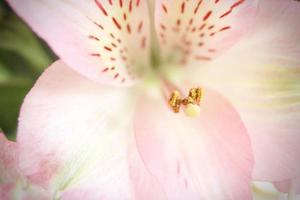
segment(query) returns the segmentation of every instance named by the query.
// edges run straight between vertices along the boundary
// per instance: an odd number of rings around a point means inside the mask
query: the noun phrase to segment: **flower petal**
[[[264,0],[259,2],[260,13],[259,11],[256,24],[253,28],[252,34],[242,43],[246,43],[254,49],[255,47],[255,54],[262,60],[267,61],[269,60],[276,61],[277,65],[290,66],[294,66],[299,67],[300,61],[299,59],[300,55],[300,48],[298,44],[300,40],[300,25],[298,20],[300,16],[300,3],[297,1],[286,1],[268,0]]]
[[[299,177],[292,180],[287,180],[279,182],[275,182],[274,184],[277,189],[281,192],[288,193],[300,194],[300,178]]]
[[[85,196],[93,193],[93,199],[130,199],[132,195],[128,167],[127,157],[129,125],[133,100],[133,95],[129,89],[120,89],[113,87],[104,87],[79,75],[68,67],[63,62],[59,61],[48,68],[40,78],[27,96],[22,107],[19,122],[17,141],[20,148],[20,167],[22,172],[32,183],[42,186],[52,193],[52,198],[59,198],[72,199],[72,194],[79,190],[81,195],[77,198],[85,199],[91,196]]]
[[[154,175],[149,170],[143,161],[138,151],[134,134],[132,134],[131,140],[131,144],[128,152],[129,158],[128,157],[129,163],[130,178],[131,180],[133,185],[135,197],[135,199],[140,200],[167,200],[167,198],[162,186]]]
[[[236,108],[240,114],[246,126],[252,141],[254,155],[256,162],[253,175],[255,180],[276,181],[281,181],[294,178],[300,176],[300,170],[299,166],[300,160],[300,126],[299,122],[300,118],[300,71],[298,67],[300,64],[300,49],[298,44],[300,40],[297,28],[290,30],[290,26],[298,27],[299,24],[296,19],[300,18],[300,3],[292,1],[281,1],[270,0],[266,1],[261,1],[258,22],[252,34],[247,37],[219,59],[207,66],[190,72],[188,76],[189,80],[194,79],[198,84],[213,88],[228,98]],[[194,74],[198,75],[196,78]]]
[[[15,179],[19,176],[18,171],[16,165],[18,157],[18,149],[17,144],[6,139],[5,135],[0,131],[0,184],[5,182],[10,181],[13,179]]]
[[[19,152],[18,143],[7,140],[4,134],[0,130],[0,199],[3,200],[19,199],[22,200],[35,200],[33,199],[47,200],[47,193],[43,189],[30,184],[25,181],[26,178],[21,175],[18,165],[18,158]]]
[[[252,62],[248,62],[248,59],[242,59],[235,63],[222,59],[214,63],[209,70],[204,72],[197,77],[199,84],[205,84],[224,94],[233,104],[239,112],[248,130],[252,143],[256,164],[254,168],[254,179],[258,180],[273,181],[279,181],[296,177],[300,175],[300,170],[299,166],[300,160],[300,136],[299,129],[300,111],[300,104],[299,81],[300,73],[299,69],[288,67],[287,68]]]
[[[148,11],[146,1],[134,0],[109,0],[105,1],[99,0],[90,0],[92,1],[78,0],[65,1],[57,0],[7,0],[13,8],[50,46],[57,54],[60,58],[77,71],[90,78],[97,81],[118,85],[122,85],[131,84],[134,80],[148,63],[149,47],[149,26]]]
[[[253,182],[252,186],[253,194],[253,200],[287,200],[286,195],[282,193],[278,192],[278,191],[274,186],[272,183],[266,182]]]
[[[163,60],[168,62],[173,61],[196,67],[201,63],[208,61],[212,59],[222,52],[227,50],[231,46],[237,42],[248,30],[256,12],[256,1],[248,0],[229,0],[225,1],[219,0],[212,0],[208,1],[202,0],[187,1],[183,0],[177,0],[173,1],[169,0],[158,0],[156,6],[156,28],[161,44]]]
[[[252,156],[250,142],[245,129],[239,117],[230,104],[221,96],[210,90],[205,90],[204,97],[201,107],[202,111],[201,116],[196,119],[189,118],[182,114],[174,114],[161,99],[143,98],[140,100],[138,109],[135,118],[135,132],[137,145],[142,158],[147,168],[162,186],[166,194],[168,199],[251,199],[250,184],[253,161]]]

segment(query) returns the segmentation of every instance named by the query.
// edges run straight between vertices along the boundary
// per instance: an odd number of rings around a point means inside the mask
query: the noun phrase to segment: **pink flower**
[[[16,167],[23,178],[35,187],[42,188],[50,198],[73,199],[225,199],[244,200],[251,199],[251,179],[278,182],[299,177],[300,147],[299,123],[300,118],[299,71],[299,31],[300,3],[293,1],[207,0],[181,1],[161,0],[154,1],[136,0],[67,0],[8,0],[13,9],[47,42],[60,58],[44,72],[27,96],[21,109],[17,140],[18,150]],[[193,98],[188,104],[175,102],[174,107],[169,106],[170,95],[176,90],[180,91],[181,101],[187,96],[190,89],[194,86],[203,88],[200,103]],[[178,113],[174,113],[176,106],[180,107]],[[186,115],[198,115],[195,119]]]

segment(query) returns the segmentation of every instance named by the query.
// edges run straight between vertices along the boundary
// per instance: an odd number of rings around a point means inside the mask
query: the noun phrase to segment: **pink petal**
[[[238,115],[230,104],[220,95],[210,90],[205,90],[204,98],[201,107],[202,111],[201,116],[195,119],[189,118],[182,114],[174,114],[167,106],[163,99],[154,99],[151,97],[140,99],[139,106],[135,116],[135,128],[136,140],[139,151],[146,167],[162,186],[168,199],[251,199],[250,183],[253,161],[250,142],[245,129]]]
[[[267,60],[276,61],[278,65],[289,66],[294,66],[299,67],[300,61],[300,48],[298,44],[300,40],[300,24],[298,20],[300,16],[300,5],[298,1],[286,1],[268,0],[260,1],[259,6],[260,10],[255,27],[253,28],[253,32],[251,36],[247,39],[249,44],[256,50],[256,54],[260,57],[261,60]]]
[[[126,0],[115,1],[91,0],[91,1],[79,0],[63,1],[59,0],[7,0],[13,8],[32,28],[38,35],[44,39],[57,54],[62,59],[71,67],[82,74],[94,80],[115,85],[123,85],[132,84],[138,75],[137,71],[142,71],[144,67],[148,65],[149,48],[149,26],[148,11],[146,1]]]
[[[150,173],[141,159],[140,155],[138,154],[133,136],[131,133],[129,138],[128,136],[128,142],[129,144],[127,153],[128,155],[128,165],[130,181],[129,185],[132,186],[132,197],[129,199],[144,200],[165,200],[167,199],[161,186],[154,176]],[[95,185],[95,182],[90,182],[91,179],[88,179],[89,183],[78,184],[65,190],[62,195],[62,199],[80,200],[83,199],[117,199],[119,196],[119,191],[110,191],[105,194],[99,194],[99,192],[94,192],[104,187],[100,185]],[[96,176],[93,178],[97,179],[100,177]],[[108,184],[109,182],[114,180],[107,180]],[[119,165],[119,163],[115,165]]]
[[[7,200],[11,199],[11,194],[14,188],[15,183],[13,182],[19,178],[19,175],[17,167],[17,147],[16,143],[8,141],[3,133],[0,130],[0,199],[3,200]]]
[[[250,135],[253,147],[253,151],[256,162],[253,175],[255,180],[276,181],[281,181],[294,178],[300,176],[300,134],[299,130],[300,110],[300,96],[299,89],[300,71],[298,67],[300,63],[300,49],[298,43],[300,42],[299,25],[297,20],[300,16],[299,10],[300,4],[294,1],[284,1],[269,0],[265,1],[261,1],[258,19],[252,34],[246,37],[226,54],[209,65],[190,72],[189,80],[194,79],[199,85],[205,85],[214,89],[226,96],[233,104],[240,114]],[[198,74],[196,78],[194,74]]]
[[[205,84],[224,94],[233,104],[240,114],[249,133],[252,143],[254,156],[256,161],[253,175],[255,180],[274,181],[279,181],[294,178],[300,175],[300,170],[299,166],[300,162],[300,136],[299,132],[300,108],[299,81],[300,73],[299,69],[288,67],[280,67],[275,64],[267,64],[260,63],[254,56],[252,57],[248,54],[246,58],[240,57],[240,60],[228,59],[223,58],[213,64],[207,71],[198,73],[199,84]],[[246,52],[240,49],[236,49],[235,54]],[[252,61],[247,60],[253,58]]]
[[[135,199],[140,200],[166,200],[167,198],[162,186],[154,175],[149,170],[142,159],[138,151],[138,148],[136,144],[135,136],[133,133],[131,143],[128,153],[129,168],[130,174],[130,179],[131,179],[134,190]]]
[[[14,142],[7,140],[3,133],[2,134],[0,130],[0,199],[3,200],[19,199],[22,200],[37,200],[35,199],[43,200],[47,200],[49,195],[47,192],[40,188],[33,185],[29,182],[27,182],[25,177],[21,174],[18,165],[18,158],[19,153],[18,144]]]
[[[274,184],[279,191],[281,192],[288,193],[292,193],[292,192],[296,194],[300,194],[300,178],[296,178],[292,180],[287,180],[279,182],[275,182]]]
[[[178,0],[174,1],[170,0],[158,0],[156,6],[156,25],[157,33],[161,43],[162,51],[162,55],[164,59],[169,61],[175,57],[175,61],[194,67],[199,66],[199,63],[204,63],[211,60],[221,53],[227,50],[241,38],[250,28],[257,9],[256,5],[257,5],[256,1],[248,0],[214,0],[208,1],[202,0],[186,1]]]
[[[122,89],[100,85],[81,76],[69,68],[63,62],[59,61],[46,70],[26,97],[21,109],[17,139],[20,149],[20,167],[23,173],[33,183],[44,187],[49,191],[53,191],[58,198],[70,195],[74,192],[79,190],[85,195],[92,195],[97,199],[130,199],[132,195],[128,168],[127,155],[129,130],[127,126],[131,123],[132,96],[128,89]]]
[[[17,167],[18,151],[18,147],[16,143],[7,140],[4,134],[0,131],[0,186],[2,182],[3,183],[9,182],[14,179],[17,179],[19,176],[18,168]]]
[[[30,184],[30,182],[24,182],[24,180],[18,180],[14,179],[16,180],[11,180],[11,182],[5,184],[1,184],[0,187],[0,199],[3,200],[10,200],[14,199],[23,200],[48,200],[52,199],[49,193],[41,188]]]

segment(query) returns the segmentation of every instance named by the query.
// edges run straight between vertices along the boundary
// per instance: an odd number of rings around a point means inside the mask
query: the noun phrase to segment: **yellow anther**
[[[189,103],[185,108],[185,114],[189,117],[196,117],[200,115],[200,107],[199,105],[191,104]]]
[[[192,88],[189,92],[189,102],[192,103],[199,104],[201,99],[202,93],[202,92],[201,88]]]
[[[199,104],[201,100],[202,94],[202,89],[201,88],[197,88],[196,91],[196,96],[195,100],[197,104]]]
[[[186,115],[190,117],[194,117],[199,116],[200,112],[200,104],[202,96],[202,89],[200,88],[192,88],[191,90],[190,88],[189,94],[187,98],[181,99],[180,93],[177,91],[172,92],[172,93],[169,100],[169,105],[175,113],[178,113],[180,111],[180,107],[183,106],[184,106],[184,110]]]
[[[191,99],[196,99],[196,94],[197,96],[196,90],[198,89],[195,88],[191,88],[193,89],[190,89],[189,93],[189,97],[193,98]]]
[[[180,94],[178,91],[174,91],[171,95],[171,96],[169,100],[169,104],[175,113],[178,113],[179,112],[181,103]]]

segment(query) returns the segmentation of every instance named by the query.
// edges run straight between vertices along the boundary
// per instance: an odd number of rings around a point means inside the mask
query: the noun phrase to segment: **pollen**
[[[191,104],[189,104],[186,106],[184,112],[185,110],[185,114],[189,117],[193,117],[192,118],[196,117],[200,115],[200,106],[193,104],[189,103]]]
[[[169,104],[172,109],[175,113],[178,113],[180,111],[180,107],[182,103],[182,100],[180,98],[180,93],[177,91],[176,91],[172,92],[172,93],[169,100]]]
[[[168,103],[174,113],[179,113],[181,108],[183,107],[185,114],[189,117],[195,117],[199,116],[200,112],[200,105],[202,97],[202,89],[200,88],[191,88],[187,97],[185,98],[181,98],[181,94],[176,90],[171,93]]]

